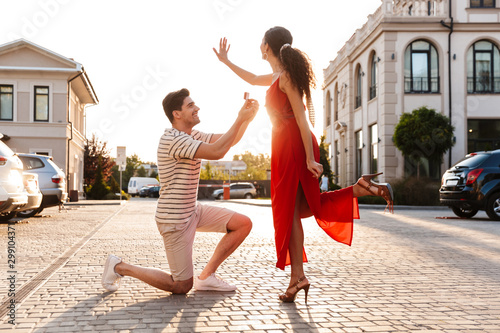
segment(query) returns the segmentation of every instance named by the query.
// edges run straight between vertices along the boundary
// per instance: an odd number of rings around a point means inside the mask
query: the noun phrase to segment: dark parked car
[[[152,198],[154,197],[158,198],[159,196],[159,194],[160,186],[145,186],[140,189],[139,194],[140,197],[148,197]]]
[[[489,217],[494,220],[500,220],[500,150],[479,152],[467,155],[466,157],[444,173],[440,190],[440,200],[441,204],[449,206],[458,217],[472,218],[479,210],[485,210]]]

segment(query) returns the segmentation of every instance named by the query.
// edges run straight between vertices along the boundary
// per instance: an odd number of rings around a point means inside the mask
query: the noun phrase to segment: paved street
[[[356,222],[353,245],[349,247],[330,240],[311,218],[304,221],[306,251],[310,262],[304,265],[311,284],[308,303],[304,305],[304,294],[300,293],[295,304],[281,304],[277,298],[288,283],[289,268],[284,272],[275,268],[275,260],[271,208],[227,202],[204,202],[229,208],[250,216],[254,224],[253,231],[243,244],[219,269],[219,275],[237,284],[240,290],[232,293],[200,292],[192,291],[184,296],[163,292],[126,276],[119,291],[112,293],[106,292],[99,283],[107,253],[114,253],[130,263],[168,270],[163,244],[154,221],[155,199],[134,199],[123,205],[90,205],[76,204],[61,212],[56,208],[46,209],[43,217],[32,218],[10,226],[15,229],[16,263],[16,299],[19,303],[15,313],[15,332],[73,332],[88,331],[111,332],[248,332],[500,332],[500,222],[489,221],[483,212],[471,220],[455,219],[451,210],[433,209],[405,210],[396,208],[395,215],[385,214],[379,209],[364,208],[360,211],[362,219]],[[222,235],[216,234],[197,234],[194,250],[195,271],[201,271]],[[7,224],[0,224],[2,248],[0,255],[2,310],[7,306],[9,285],[7,249]],[[0,330],[13,330],[4,310]]]

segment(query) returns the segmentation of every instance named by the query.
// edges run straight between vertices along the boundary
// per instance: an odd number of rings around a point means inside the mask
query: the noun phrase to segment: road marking
[[[96,227],[88,234],[60,256],[53,261],[49,266],[24,284],[18,289],[17,289],[15,298],[16,302],[16,310],[20,307],[23,301],[29,297],[41,287],[44,283],[48,281],[53,274],[60,268],[64,266],[100,229],[123,210],[127,206],[123,204],[120,209],[107,218]],[[9,310],[7,306],[10,304],[10,297],[5,297],[0,304],[0,318],[4,321],[4,317],[7,315]]]

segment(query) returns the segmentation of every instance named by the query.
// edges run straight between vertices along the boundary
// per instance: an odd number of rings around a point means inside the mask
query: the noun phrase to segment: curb
[[[127,200],[80,200],[82,201],[64,203],[64,206],[81,206],[100,205],[123,205],[127,203]]]

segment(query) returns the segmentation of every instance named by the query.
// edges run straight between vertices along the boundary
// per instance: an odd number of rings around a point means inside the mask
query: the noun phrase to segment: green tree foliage
[[[91,139],[86,142],[84,153],[84,182],[86,185],[90,185],[94,183],[96,178],[96,171],[99,164],[101,168],[103,180],[107,182],[112,173],[112,168],[115,164],[115,163],[110,156],[110,150],[107,146],[107,142],[100,141],[94,133]]]
[[[409,158],[419,164],[423,157],[433,162],[442,163],[444,153],[453,146],[453,135],[454,127],[449,123],[449,118],[435,111],[424,106],[414,110],[410,113],[403,113],[398,124],[396,125],[393,137],[395,146],[401,151],[404,156]]]
[[[262,154],[254,155],[247,151],[245,153],[238,155],[233,155],[233,161],[241,160],[246,163],[247,169],[242,173],[235,178],[238,180],[263,180],[267,179],[267,172],[270,168],[271,163],[270,160],[270,156],[266,154]]]
[[[323,174],[327,176],[328,177],[329,189],[333,189],[338,187],[334,184],[334,176],[332,171],[331,168],[329,156],[329,152],[327,146],[325,142],[325,135],[321,136],[319,148],[320,152],[320,164],[322,164],[323,168]]]
[[[142,165],[137,169],[136,176],[139,177],[147,177],[147,173],[144,167]]]
[[[105,196],[109,193],[110,193],[110,189],[107,185],[105,180],[104,179],[103,171],[101,165],[101,159],[99,159],[98,162],[97,169],[95,172],[95,177],[94,182],[87,193],[88,196],[92,199],[99,200],[104,199]]]

